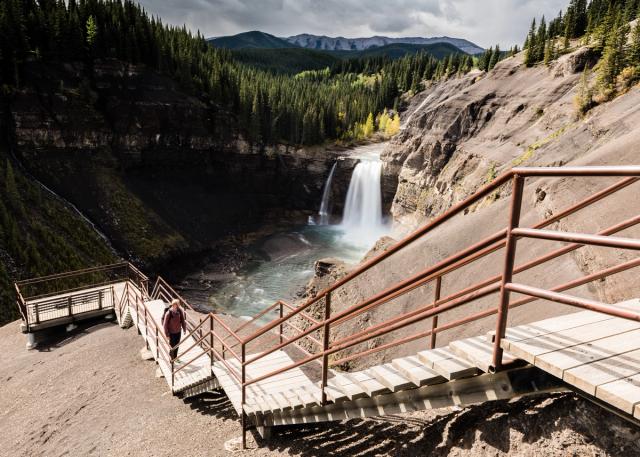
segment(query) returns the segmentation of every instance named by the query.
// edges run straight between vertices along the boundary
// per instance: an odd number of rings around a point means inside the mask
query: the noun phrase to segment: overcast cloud
[[[570,0],[226,0],[139,0],[149,13],[160,16],[164,22],[176,25],[185,24],[194,31],[199,30],[207,37],[229,35],[252,30],[259,30],[278,36],[288,36],[303,33],[332,36],[363,37],[375,35],[398,36],[447,36],[467,39],[483,47],[488,47],[497,43],[503,48],[522,43],[531,20],[535,16],[555,17],[560,9],[564,9]]]

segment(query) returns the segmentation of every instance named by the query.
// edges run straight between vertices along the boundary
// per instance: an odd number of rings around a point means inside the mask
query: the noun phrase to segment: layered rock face
[[[640,90],[638,86],[589,112],[585,118],[576,118],[574,102],[583,68],[592,65],[595,59],[590,50],[583,48],[562,57],[550,66],[524,67],[521,56],[506,59],[488,74],[478,72],[434,85],[415,98],[400,133],[383,152],[386,175],[398,182],[392,208],[397,238],[441,214],[501,174],[517,166],[626,165],[639,163],[637,145],[640,141]],[[442,225],[334,293],[333,305],[337,311],[353,306],[504,229],[508,220],[511,189],[506,186]],[[615,182],[620,178],[529,178],[525,185],[521,223],[522,227],[531,227]],[[636,252],[587,246],[514,276],[517,282],[547,290],[635,258]],[[586,233],[597,233],[615,224],[638,216],[638,182],[608,198],[552,225],[550,229]],[[332,329],[332,338],[336,341],[433,302],[435,280]],[[640,296],[640,283],[635,269],[568,290],[569,294],[614,303]],[[443,277],[441,296],[446,297],[485,280],[503,274],[504,250],[500,250]],[[538,301],[509,311],[509,325],[518,325],[576,310],[552,302]],[[427,339],[422,338],[351,362],[347,368],[358,368],[414,353],[426,347]],[[495,315],[438,334],[438,347],[460,338],[482,335],[496,327]],[[499,302],[499,293],[494,293],[441,315],[439,323],[446,323],[495,308]],[[521,265],[561,247],[564,243],[536,240],[519,240],[515,265]],[[432,322],[419,321],[388,336],[376,338],[343,352],[341,356],[386,344],[427,330]],[[640,228],[636,226],[619,232],[619,236],[640,238]]]
[[[549,68],[542,66],[525,70],[521,55],[504,60],[489,74],[472,72],[464,77],[433,85],[414,101],[400,134],[392,142],[383,155],[387,173],[398,176],[398,186],[392,209],[394,219],[404,228],[411,228],[442,212],[497,176],[501,172],[518,165],[528,166],[564,164],[584,154],[589,143],[574,145],[571,137],[582,134],[587,127],[575,119],[573,99],[577,92],[577,83],[585,66],[593,65],[595,58],[591,50],[584,48],[561,58]]]
[[[288,217],[289,223],[306,222],[307,214],[317,209],[324,181],[340,151],[300,150],[284,147],[261,148],[247,144],[242,138],[231,115],[202,97],[193,96],[175,82],[146,68],[112,60],[96,61],[91,70],[81,63],[49,66],[34,62],[28,64],[24,87],[12,96],[8,107],[11,123],[6,131],[22,163],[39,179],[76,205],[101,227],[120,251],[150,267],[158,266],[179,255],[200,250],[228,234],[241,232]],[[334,180],[337,194],[346,192],[351,164],[342,161]]]

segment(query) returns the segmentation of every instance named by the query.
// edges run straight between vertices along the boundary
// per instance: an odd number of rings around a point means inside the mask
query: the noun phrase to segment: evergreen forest
[[[166,25],[131,0],[4,0],[0,5],[0,84],[5,95],[24,84],[23,65],[31,59],[46,62],[83,61],[90,71],[95,60],[112,58],[136,64],[144,64],[178,81],[185,90],[212,101],[237,119],[238,127],[252,144],[264,145],[278,143],[302,145],[319,144],[329,140],[360,140],[369,114],[379,120],[385,110],[397,113],[402,94],[419,91],[423,81],[444,78],[469,71],[474,65],[474,57],[463,53],[455,53],[439,59],[422,51],[396,59],[380,56],[336,61],[321,69],[302,71],[295,73],[269,71],[237,60],[231,51],[212,47],[199,32],[193,33],[185,28]]]

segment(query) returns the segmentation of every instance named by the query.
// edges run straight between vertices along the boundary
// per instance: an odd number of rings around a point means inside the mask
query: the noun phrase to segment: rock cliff
[[[637,145],[640,138],[640,90],[638,86],[589,112],[585,118],[577,118],[573,102],[583,69],[592,67],[598,58],[587,48],[581,48],[560,58],[550,66],[524,67],[521,54],[503,61],[489,74],[476,72],[433,85],[414,98],[401,131],[383,152],[387,180],[397,180],[397,187],[391,210],[397,238],[447,210],[499,175],[515,166],[606,165],[639,164]],[[504,228],[507,222],[510,188],[492,195],[399,253],[392,256],[334,294],[333,305],[337,311],[352,306]],[[522,224],[529,227],[613,183],[613,178],[528,179],[524,198]],[[516,275],[519,282],[548,289],[622,262],[637,255],[629,251],[585,247],[550,263]],[[554,229],[593,233],[637,215],[638,182],[608,200],[581,211],[555,225]],[[433,302],[434,287],[432,283],[416,289],[352,320],[332,328],[332,338],[338,339]],[[613,303],[640,296],[637,273],[632,270],[570,290],[571,294]],[[446,276],[443,280],[441,296],[446,296],[502,272],[503,252],[499,251]],[[540,300],[532,305],[514,309],[509,315],[509,325],[515,325],[573,311],[570,307]],[[353,362],[342,368],[357,368],[413,353],[425,347],[423,338]],[[495,317],[490,317],[438,334],[438,345],[467,336],[477,336],[495,328]],[[517,265],[536,258],[563,244],[525,239],[518,244]],[[449,322],[497,306],[498,296],[494,294],[442,315],[441,322]],[[425,322],[419,322],[382,338],[376,338],[342,353],[357,352],[424,331]],[[621,231],[620,236],[640,237],[639,227]]]
[[[284,146],[266,148],[248,144],[236,129],[233,117],[209,101],[205,95],[198,95],[146,67],[127,64],[116,60],[102,60],[89,68],[84,64],[47,65],[37,62],[28,62],[24,86],[11,95],[7,108],[10,125],[3,129],[13,147],[15,155],[32,174],[77,206],[107,234],[121,253],[152,269],[160,268],[177,257],[207,249],[213,243],[229,234],[241,232],[270,223],[286,215],[292,223],[303,222],[319,203],[322,187],[329,170],[341,151],[327,151],[322,148],[301,150]],[[342,161],[335,178],[336,191],[346,193],[351,165]]]

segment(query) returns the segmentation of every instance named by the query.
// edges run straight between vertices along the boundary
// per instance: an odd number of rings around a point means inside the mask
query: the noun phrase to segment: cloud
[[[259,30],[279,36],[287,36],[304,33],[334,36],[359,37],[383,34],[390,36],[449,36],[468,39],[484,47],[499,43],[503,48],[522,43],[532,18],[544,14],[549,18],[554,16],[568,5],[568,0],[353,0],[180,0],[140,0],[141,4],[152,14],[160,16],[164,22],[179,25],[185,24],[193,30],[199,30],[206,36],[220,36],[252,30]]]

